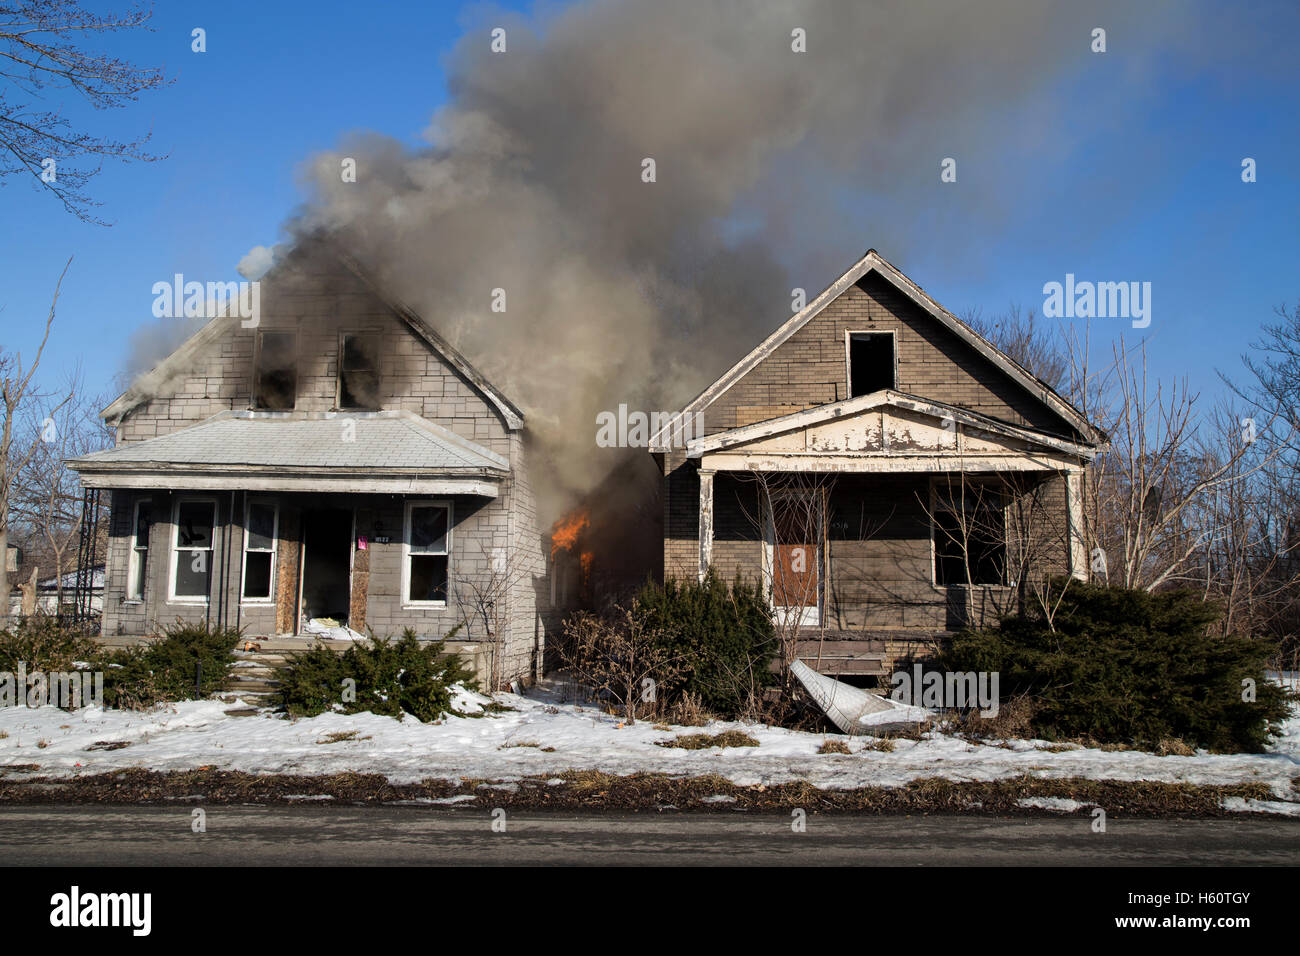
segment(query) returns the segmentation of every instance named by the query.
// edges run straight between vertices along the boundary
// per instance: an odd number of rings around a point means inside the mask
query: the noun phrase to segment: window
[[[864,332],[850,332],[848,338],[849,397],[856,397],[884,389],[896,388],[895,369],[895,345],[893,332],[868,333]]]
[[[989,489],[968,488],[965,492],[944,490],[936,499],[932,514],[935,584],[942,587],[973,585],[1001,585],[1005,583],[1006,551],[1005,510],[1001,495]]]
[[[151,500],[143,499],[135,503],[126,596],[128,600],[139,601],[144,599],[145,584],[147,579],[147,568],[150,530],[151,524]]]
[[[206,602],[209,598],[212,567],[213,536],[216,514],[216,503],[210,499],[179,499],[176,505],[174,519],[175,534],[172,574],[172,598],[184,601]]]
[[[451,511],[450,504],[433,502],[410,502],[406,509],[405,534],[406,561],[404,589],[406,604],[446,604],[448,594]]]
[[[290,332],[263,331],[259,333],[257,364],[253,401],[254,408],[272,410],[290,410],[294,408],[296,397],[296,335]]]
[[[260,501],[249,501],[246,511],[244,543],[243,599],[252,602],[269,602],[272,596],[278,529],[278,507],[274,502]]]
[[[377,336],[367,335],[344,334],[340,346],[338,393],[338,407],[344,409],[377,409],[379,405],[379,384],[377,366]]]

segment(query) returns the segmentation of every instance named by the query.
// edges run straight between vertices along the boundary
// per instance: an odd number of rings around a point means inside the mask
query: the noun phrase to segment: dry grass
[[[817,751],[818,754],[850,754],[851,750],[846,742],[842,740],[826,738]]]
[[[371,736],[359,737],[359,731],[353,730],[351,731],[340,731],[327,734],[321,739],[317,741],[317,744],[330,744],[351,741],[361,741],[371,739]]]
[[[705,734],[696,734],[679,736],[671,741],[656,741],[657,745],[662,747],[694,750],[707,749],[713,747],[759,747],[759,741],[755,738],[742,732],[732,730],[713,735]]]
[[[1160,740],[1154,752],[1159,756],[1195,756],[1195,750],[1179,738],[1166,738]]]
[[[865,751],[892,752],[895,750],[895,740],[888,737],[873,740],[866,743],[862,749]]]
[[[516,742],[508,742],[501,745],[498,749],[531,748],[540,748],[540,744],[534,741],[520,741]]]

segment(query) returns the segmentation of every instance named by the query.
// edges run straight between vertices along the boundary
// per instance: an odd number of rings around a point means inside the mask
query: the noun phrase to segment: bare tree
[[[98,409],[107,404],[100,399],[88,399],[83,393],[83,381],[79,371],[72,374],[66,388],[58,393],[67,396],[58,403],[40,397],[29,405],[24,444],[33,450],[26,467],[18,474],[11,490],[11,512],[15,521],[29,528],[36,552],[42,556],[42,565],[50,568],[55,574],[57,609],[64,608],[64,578],[73,568],[83,520],[83,489],[76,475],[65,463],[68,459],[112,446],[113,434],[98,417]],[[89,530],[106,540],[105,521],[101,519],[100,526]]]
[[[985,318],[978,309],[969,311],[961,318],[1001,351],[1054,389],[1060,390],[1067,384],[1069,365],[1065,343],[1060,336],[1041,323],[1035,310],[1031,309],[1022,315],[1019,305],[1013,302],[1005,313]]]
[[[503,683],[502,651],[508,626],[511,601],[517,588],[522,585],[531,585],[534,574],[540,573],[535,562],[526,561],[527,555],[519,550],[501,547],[491,548],[481,542],[481,570],[477,573],[468,573],[456,578],[453,590],[462,618],[466,635],[472,637],[480,627],[493,647],[492,666],[490,678],[492,690],[500,689]]]
[[[107,158],[152,162],[162,158],[142,151],[150,136],[121,141],[76,128],[62,109],[44,105],[54,91],[70,90],[96,110],[119,108],[137,100],[140,94],[164,84],[161,70],[140,68],[123,60],[86,49],[87,37],[146,28],[153,11],[141,5],[122,15],[92,13],[76,0],[18,0],[0,3],[0,178],[29,174],[34,184],[55,196],[67,210],[83,221],[104,224],[89,211],[100,204],[91,199],[86,188]]]
[[[57,283],[39,345],[31,362],[25,364],[20,353],[0,351],[0,414],[4,415],[0,427],[0,554],[7,554],[13,490],[19,476],[39,450],[39,440],[15,445],[15,430],[19,425],[21,411],[38,396],[32,382],[50,335],[63,280],[71,263],[69,259]],[[10,587],[6,560],[0,559],[0,622],[8,616]],[[56,404],[55,411],[62,406]]]
[[[1085,530],[1094,559],[1091,571],[1107,582],[1148,591],[1193,580],[1198,554],[1206,547],[1208,531],[1192,519],[1209,498],[1240,480],[1241,467],[1250,454],[1250,444],[1237,439],[1207,455],[1197,394],[1190,392],[1185,381],[1168,384],[1150,380],[1144,342],[1129,348],[1121,338],[1113,347],[1111,361],[1098,370],[1090,367],[1086,343],[1071,348],[1071,397],[1086,417],[1109,435],[1109,446],[1096,457],[1085,485]]]

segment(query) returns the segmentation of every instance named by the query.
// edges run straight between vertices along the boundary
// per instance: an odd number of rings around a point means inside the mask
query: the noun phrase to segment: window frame
[[[143,497],[136,500],[132,508],[132,521],[130,527],[130,536],[125,603],[140,604],[145,602],[147,581],[145,578],[154,522],[152,514],[152,497]],[[151,513],[149,529],[146,533],[143,549],[139,544],[139,514],[142,505],[149,505]],[[142,562],[140,557],[143,551],[144,557]]]
[[[240,584],[240,603],[248,605],[270,605],[275,603],[276,595],[276,576],[278,565],[278,548],[280,508],[278,499],[274,498],[248,496],[245,501]],[[247,561],[249,552],[256,553],[267,553],[271,554],[270,575],[267,597],[248,597],[245,592],[248,580],[247,571]],[[249,516],[253,505],[269,505],[273,512],[271,548],[249,548]]]
[[[297,408],[298,364],[298,344],[299,332],[295,329],[258,329],[256,341],[256,353],[254,362],[251,401],[251,409],[258,411],[291,411]],[[263,349],[264,336],[269,333],[275,335],[285,335],[293,340],[292,350],[293,360],[290,367],[293,371],[294,385],[293,402],[288,408],[274,409],[260,404]]]
[[[383,404],[381,398],[382,379],[379,366],[379,356],[381,349],[381,332],[370,330],[339,331],[336,367],[336,383],[335,410],[359,412],[381,410]],[[371,406],[345,406],[343,402],[344,360],[346,343],[349,338],[370,338],[375,346],[373,353],[374,363],[372,370],[375,377],[376,402]]]
[[[899,361],[898,338],[897,330],[889,329],[845,329],[844,336],[846,386],[845,395],[846,399],[861,397],[853,394],[852,389],[852,365],[851,350],[853,338],[857,336],[887,336],[891,337],[892,361],[892,384],[887,388],[898,391],[898,365]],[[864,394],[873,394],[869,392]]]
[[[175,604],[198,605],[209,605],[211,601],[212,566],[211,558],[215,553],[216,538],[219,524],[219,511],[217,498],[212,496],[187,496],[177,496],[173,503],[169,555],[169,581],[168,602]],[[190,553],[201,550],[209,552],[209,562],[208,569],[209,581],[208,592],[202,597],[191,595],[177,595],[176,590],[176,557],[182,550],[178,540],[180,531],[179,514],[182,504],[203,503],[210,505],[212,513],[210,541],[208,548],[183,548]]]
[[[1010,588],[1007,557],[1009,553],[1007,505],[1007,496],[1004,491],[988,482],[970,482],[981,489],[982,494],[994,494],[1001,502],[999,510],[1002,520],[1002,541],[1003,557],[1000,581],[994,583],[973,581],[950,584],[939,583],[938,576],[940,561],[937,535],[940,530],[936,519],[940,512],[956,514],[958,509],[944,499],[939,492],[939,484],[943,479],[930,477],[930,505],[927,517],[930,530],[931,574],[932,587],[944,591],[954,588],[970,590],[978,588]],[[968,512],[978,508],[978,498],[973,504],[962,506]]]
[[[403,526],[401,586],[402,607],[411,609],[428,608],[442,608],[449,606],[453,575],[453,563],[452,559],[454,518],[454,502],[450,499],[412,499],[405,502]],[[447,527],[443,552],[427,551],[413,552],[417,555],[445,555],[447,559],[447,599],[440,601],[411,600],[410,595],[411,559],[413,554],[411,545],[412,512],[419,507],[440,507],[447,511]]]

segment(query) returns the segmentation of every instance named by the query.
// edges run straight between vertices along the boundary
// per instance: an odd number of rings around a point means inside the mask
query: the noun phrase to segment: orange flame
[[[586,509],[580,509],[557,521],[553,528],[551,554],[553,559],[560,549],[572,551],[575,547],[581,532],[589,526],[589,516]]]

